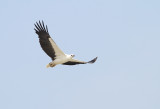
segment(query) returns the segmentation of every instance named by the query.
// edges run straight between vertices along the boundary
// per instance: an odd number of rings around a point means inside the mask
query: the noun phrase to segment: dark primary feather
[[[39,41],[42,48],[47,55],[52,58],[53,61],[55,58],[55,52],[49,40],[50,36],[48,32],[47,24],[45,28],[45,26],[43,20],[41,24],[40,20],[38,24],[37,21],[35,25],[34,23],[35,27],[34,29],[36,33],[36,35],[37,33],[39,37]]]
[[[94,63],[97,59],[99,57],[97,57],[92,60],[86,63]]]
[[[73,65],[82,64],[86,64],[86,62],[79,62],[69,61],[65,63],[62,64],[65,65]]]
[[[97,57],[92,60],[88,62],[79,62],[69,61],[65,63],[62,64],[65,65],[75,65],[80,64],[93,63],[97,60]]]

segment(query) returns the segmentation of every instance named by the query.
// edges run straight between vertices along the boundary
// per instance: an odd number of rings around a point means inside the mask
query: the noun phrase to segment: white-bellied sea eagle
[[[48,31],[47,24],[45,27],[43,20],[41,24],[40,20],[38,24],[36,21],[35,28],[36,29],[34,29],[36,33],[36,35],[37,33],[39,37],[39,41],[42,48],[46,54],[50,57],[51,57],[52,61],[53,62],[51,62],[45,67],[49,68],[47,67],[53,67],[59,64],[66,65],[74,65],[79,64],[94,63],[97,59],[97,57],[92,60],[87,62],[81,61],[74,59],[73,58],[75,55],[72,54],[70,55],[63,53],[63,52],[56,44],[50,36]]]

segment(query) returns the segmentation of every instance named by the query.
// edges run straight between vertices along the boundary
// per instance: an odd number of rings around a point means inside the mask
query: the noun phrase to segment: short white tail
[[[49,68],[51,66],[48,64],[47,63],[46,68]]]
[[[56,65],[55,64],[51,66],[49,65],[51,64],[47,64],[46,67],[47,68],[51,67],[55,67]]]

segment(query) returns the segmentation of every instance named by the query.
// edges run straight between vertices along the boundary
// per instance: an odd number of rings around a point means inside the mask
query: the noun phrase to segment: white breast
[[[68,61],[69,61],[70,58],[66,55],[64,56],[60,56],[56,57],[56,59],[52,62],[57,65],[58,64],[62,64]]]

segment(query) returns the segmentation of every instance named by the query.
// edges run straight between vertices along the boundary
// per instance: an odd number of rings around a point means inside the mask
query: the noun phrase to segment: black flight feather
[[[35,27],[34,29],[36,33],[36,35],[37,33],[39,37],[39,41],[42,48],[46,54],[50,57],[51,57],[52,60],[56,59],[55,58],[55,52],[53,47],[52,46],[50,40],[49,42],[49,38],[51,38],[48,32],[48,29],[46,25],[46,29],[44,23],[43,24],[43,20],[41,24],[40,20],[38,24],[37,21],[35,25],[34,23]]]
[[[88,62],[83,62],[79,61],[81,62],[69,61],[65,63],[62,64],[65,65],[71,65],[84,64],[90,63],[90,64],[94,63],[97,59],[97,57],[92,60]]]

